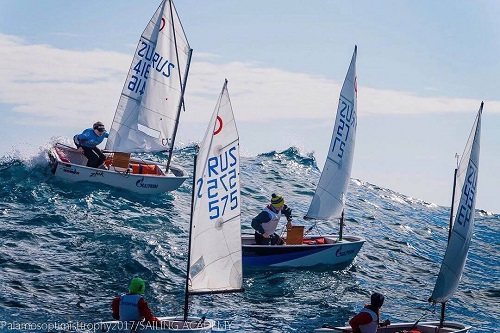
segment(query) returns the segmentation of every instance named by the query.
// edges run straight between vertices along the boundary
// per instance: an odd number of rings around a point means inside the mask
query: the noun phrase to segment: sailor
[[[384,302],[384,296],[380,293],[376,292],[371,295],[371,300],[370,304],[365,305],[363,309],[350,320],[349,323],[354,333],[373,333],[377,332],[378,327],[390,325],[390,320],[386,319],[383,323],[379,323],[380,313],[380,309]]]
[[[107,169],[104,163],[106,157],[97,146],[106,138],[110,135],[105,131],[105,127],[103,123],[98,121],[93,124],[93,128],[89,128],[85,130],[80,134],[75,135],[73,139],[78,151],[82,152],[87,157],[88,161],[86,167],[99,168]]]
[[[112,303],[112,315],[114,319],[124,321],[140,321],[145,320],[149,322],[154,322],[159,321],[152,313],[143,297],[143,294],[145,290],[145,282],[140,278],[136,277],[131,280],[129,289],[129,293],[115,297]]]
[[[283,240],[275,233],[282,214],[287,218],[287,227],[289,230],[292,226],[292,210],[285,203],[284,198],[280,195],[273,193],[271,199],[271,204],[266,206],[264,210],[252,220],[251,226],[255,229],[255,242],[259,245],[283,245]]]

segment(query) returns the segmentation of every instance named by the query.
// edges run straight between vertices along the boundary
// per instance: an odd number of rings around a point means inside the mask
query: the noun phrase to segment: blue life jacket
[[[121,321],[139,321],[145,319],[140,314],[138,304],[140,299],[142,299],[142,295],[132,294],[125,294],[120,297],[119,306],[119,317]]]

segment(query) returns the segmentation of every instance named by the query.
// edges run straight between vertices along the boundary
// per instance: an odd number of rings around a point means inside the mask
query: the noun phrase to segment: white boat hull
[[[154,194],[168,192],[178,189],[188,177],[187,172],[179,166],[171,165],[168,175],[164,173],[165,165],[156,162],[136,159],[131,159],[131,163],[157,166],[160,174],[137,174],[131,169],[120,169],[110,166],[109,170],[92,168],[86,166],[87,160],[84,155],[78,152],[74,148],[57,145],[49,149],[49,163],[52,173],[57,177],[66,181],[73,182],[79,182],[86,181],[109,185],[142,194]]]
[[[245,268],[272,267],[307,267],[323,265],[329,265],[333,269],[341,270],[349,266],[353,261],[366,239],[355,236],[344,236],[342,241],[336,241],[337,236],[331,235],[322,236],[320,237],[325,239],[325,244],[279,245],[255,245],[253,235],[242,235],[243,260],[243,264]],[[319,236],[305,236],[304,240],[313,240]]]
[[[138,322],[138,323],[122,321],[111,321],[99,323],[96,333],[167,333],[171,332],[184,333],[212,332],[214,325],[214,320],[202,320],[198,317],[188,317],[185,322],[182,317],[159,317],[160,322]]]
[[[379,333],[395,333],[403,331],[411,332],[432,333],[463,333],[470,332],[471,327],[460,323],[454,322],[444,322],[444,327],[439,328],[439,321],[430,321],[428,322],[421,322],[416,325],[415,326],[415,322],[409,323],[395,323],[385,327],[381,327],[376,331]],[[353,332],[350,326],[344,326],[346,327],[326,328],[319,328],[314,330],[315,333],[349,332]]]

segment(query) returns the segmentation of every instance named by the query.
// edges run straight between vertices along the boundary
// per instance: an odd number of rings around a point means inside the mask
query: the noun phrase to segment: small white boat
[[[48,151],[53,174],[69,181],[90,181],[103,183],[140,193],[156,193],[175,190],[187,179],[187,173],[181,168],[170,164],[181,111],[184,105],[184,95],[192,52],[172,0],[163,0],[140,37],[117,107],[105,147],[111,162],[109,172],[86,168],[86,158],[77,154],[72,150],[57,144]],[[149,161],[145,161],[131,157],[131,153],[151,153],[154,152],[169,152],[169,157],[165,164]],[[146,169],[141,173],[134,170],[135,166]]]
[[[193,190],[192,197],[188,261],[185,288],[184,321],[188,320],[189,295],[243,292],[242,250],[240,241],[241,227],[240,166],[239,137],[227,88],[226,79],[194,164]]]
[[[285,245],[256,245],[253,236],[242,235],[243,251],[243,264],[246,268],[259,267],[306,267],[318,265],[330,265],[332,269],[344,269],[352,263],[365,241],[362,237],[342,234],[344,218],[344,200],[350,178],[354,150],[357,121],[357,98],[356,67],[357,45],[354,50],[348,71],[341,90],[329,151],[318,185],[305,218],[307,219],[326,220],[340,217],[340,231],[338,236],[330,235],[304,236],[303,229],[295,229],[303,232],[296,241],[290,242],[290,235],[285,236]]]
[[[460,323],[451,321],[449,322],[445,321],[442,327],[439,327],[440,321],[430,321],[428,322],[396,323],[388,326],[379,328],[376,333],[452,333],[465,333],[470,331],[471,327]],[[352,328],[347,326],[345,327],[318,328],[313,331],[316,333],[326,333],[341,332],[343,333],[352,332]]]
[[[471,325],[449,321],[445,321],[445,305],[457,290],[465,264],[473,232],[475,216],[475,204],[476,200],[480,145],[481,118],[483,107],[482,102],[460,162],[455,170],[450,218],[450,224],[447,247],[437,279],[429,302],[441,304],[440,321],[433,321],[398,323],[393,323],[388,326],[380,327],[377,332],[386,333],[406,332],[413,333],[465,333],[471,331]],[[350,327],[315,328],[315,332],[352,332]]]
[[[191,215],[185,293],[184,316],[159,318],[161,322],[151,324],[163,325],[153,331],[150,327],[142,326],[141,330],[132,331],[137,333],[154,332],[202,332],[223,331],[214,327],[215,321],[188,316],[190,295],[243,292],[242,251],[240,239],[241,231],[241,215],[239,138],[229,97],[226,80],[198,154],[195,158],[191,210]],[[101,322],[103,328],[115,327],[123,321]]]
[[[176,190],[188,177],[188,173],[182,167],[175,165],[171,165],[167,173],[167,168],[165,164],[136,158],[131,158],[127,163],[127,167],[118,167],[113,164],[114,154],[110,154],[106,153],[107,159],[105,163],[108,169],[98,169],[85,166],[88,159],[74,148],[57,143],[49,149],[49,165],[52,172],[60,178],[72,182],[77,182],[84,181],[95,182],[129,190],[137,193],[146,194],[153,194]]]

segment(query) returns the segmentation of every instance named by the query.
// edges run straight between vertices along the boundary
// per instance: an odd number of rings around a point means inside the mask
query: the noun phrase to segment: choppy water
[[[131,277],[141,275],[147,282],[146,297],[155,315],[176,315],[182,313],[191,185],[189,180],[177,191],[156,197],[135,195],[125,191],[93,184],[69,184],[55,179],[46,166],[45,152],[36,157],[3,156],[0,163],[0,332],[18,332],[21,324],[31,323],[64,325],[70,322],[89,323],[111,319],[110,304],[113,297],[126,291]],[[244,282],[245,292],[240,294],[193,296],[190,303],[190,313],[230,321],[232,332],[309,332],[325,323],[342,325],[363,306],[372,291],[379,291],[387,295],[382,316],[394,321],[415,321],[425,314],[424,319],[433,320],[439,318],[439,307],[430,307],[426,301],[432,291],[446,245],[449,209],[419,200],[358,180],[351,180],[347,199],[345,233],[363,235],[367,240],[352,267],[344,271],[335,272],[324,269],[245,272]],[[477,210],[475,232],[459,290],[447,306],[447,319],[468,323],[474,327],[474,332],[498,332],[500,318],[499,227],[500,216]],[[293,147],[283,152],[271,152],[242,159],[241,167],[243,232],[251,232],[249,220],[261,210],[273,191],[281,193],[294,210],[294,216],[304,216],[320,174],[313,157],[302,155]],[[187,147],[178,152],[176,162],[192,171],[193,148]],[[319,224],[320,231],[337,232],[336,225]],[[70,326],[59,326],[54,332],[72,331]],[[148,157],[163,159],[162,154]]]

